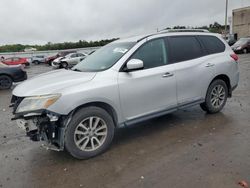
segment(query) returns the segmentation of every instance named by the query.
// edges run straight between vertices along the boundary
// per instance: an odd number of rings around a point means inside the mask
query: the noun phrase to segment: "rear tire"
[[[218,112],[222,110],[226,103],[228,95],[228,88],[226,84],[223,80],[217,79],[212,82],[208,88],[205,101],[204,103],[200,104],[200,107],[205,111],[210,114],[218,113]]]
[[[203,111],[207,112],[208,110],[205,104],[206,103],[201,103],[200,106]]]
[[[11,88],[11,87],[13,83],[12,79],[8,76],[6,75],[0,75],[0,89],[7,89]]]
[[[78,159],[87,159],[93,157],[102,153],[107,150],[111,143],[113,139],[114,133],[114,123],[112,118],[108,112],[101,108],[92,106],[93,107],[89,107],[83,108],[76,112],[73,116],[65,132],[65,149],[74,157]]]

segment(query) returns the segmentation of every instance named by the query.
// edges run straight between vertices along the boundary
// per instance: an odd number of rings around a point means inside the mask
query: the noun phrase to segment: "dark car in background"
[[[250,37],[246,37],[248,38],[241,38],[233,45],[232,46],[233,51],[236,53],[249,53],[250,51]]]
[[[0,89],[8,89],[12,87],[13,82],[18,82],[23,81],[27,79],[27,74],[24,70],[22,65],[13,66],[9,66],[4,64],[0,62]]]
[[[49,64],[50,66],[54,60],[59,57],[63,57],[71,53],[76,53],[76,51],[74,50],[70,50],[68,51],[63,51],[56,54],[57,55],[50,56],[45,59],[45,63]]]

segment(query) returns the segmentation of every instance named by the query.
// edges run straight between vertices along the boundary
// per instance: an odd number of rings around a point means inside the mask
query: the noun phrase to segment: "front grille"
[[[13,113],[15,113],[17,108],[21,102],[24,98],[25,97],[18,97],[14,95],[13,95],[11,99],[11,104],[13,105],[11,105],[13,108]]]

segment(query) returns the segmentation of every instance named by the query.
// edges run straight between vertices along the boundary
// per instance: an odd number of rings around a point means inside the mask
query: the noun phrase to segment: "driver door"
[[[155,115],[166,112],[172,109],[177,106],[176,91],[176,83],[174,66],[168,63],[168,58],[165,40],[162,38],[149,41],[143,44],[129,59],[139,59],[143,61],[144,65],[144,69],[128,72],[119,72],[118,81],[120,95],[120,99],[123,115],[126,121],[133,120],[138,118],[149,117],[149,115]]]

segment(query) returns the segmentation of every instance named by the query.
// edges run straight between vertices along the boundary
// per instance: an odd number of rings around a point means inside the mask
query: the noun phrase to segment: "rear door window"
[[[225,50],[225,45],[221,40],[214,36],[210,36],[203,35],[199,36],[198,36],[200,40],[204,46],[208,54],[212,54],[224,52]]]
[[[175,63],[189,60],[201,57],[202,55],[203,57],[203,51],[201,45],[195,36],[170,36],[172,37],[168,37],[168,41],[170,49],[171,56],[170,59],[171,63]]]

